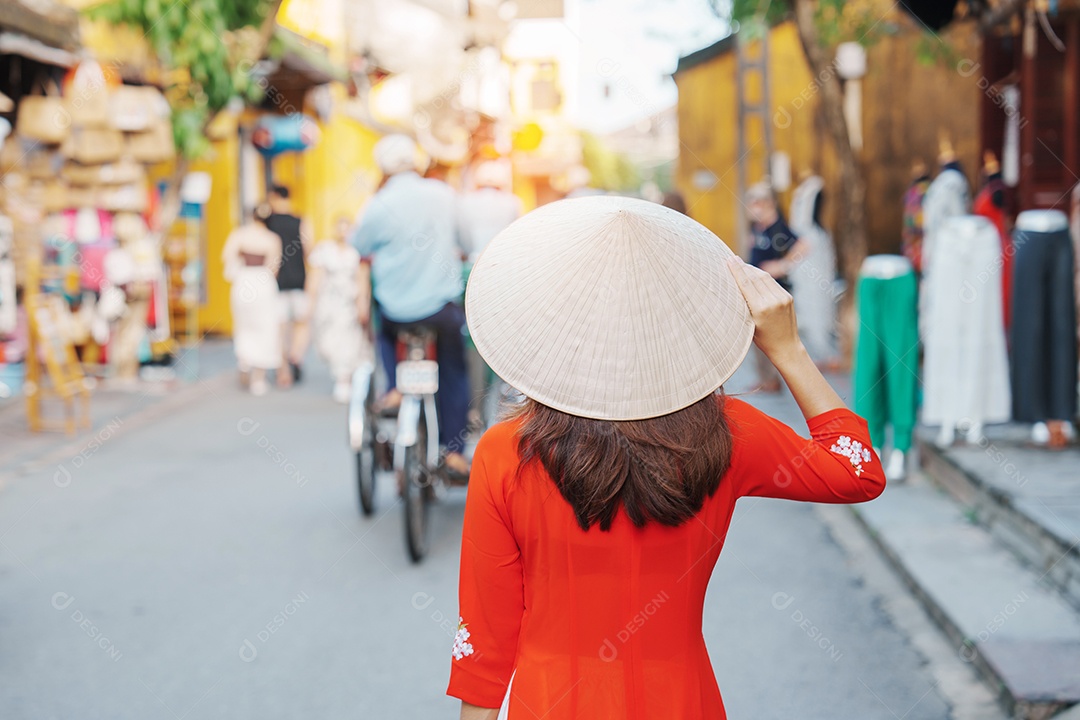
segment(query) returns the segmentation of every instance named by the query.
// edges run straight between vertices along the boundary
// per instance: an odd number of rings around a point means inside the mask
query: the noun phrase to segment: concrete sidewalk
[[[988,426],[984,439],[940,449],[933,444],[934,431],[920,427],[915,450],[921,467],[905,482],[891,483],[881,498],[857,508],[857,514],[882,552],[944,632],[960,657],[978,670],[1012,717],[1034,720],[1057,717],[1080,700],[1080,447],[1056,452],[1030,445],[1026,428],[1014,425]]]
[[[998,540],[1045,576],[1045,581],[1056,587],[1070,603],[1080,610],[1080,446],[1073,445],[1063,451],[1052,451],[1031,445],[1027,428],[1015,425],[987,427],[985,438],[976,443],[959,444],[945,450],[934,447],[927,437],[920,442],[926,469],[939,484],[959,501],[972,508],[975,522],[991,531]]]
[[[182,351],[172,367],[172,377],[160,380],[141,380],[134,386],[120,386],[107,380],[98,382],[92,393],[90,407],[91,427],[68,434],[61,431],[31,432],[27,426],[25,396],[17,394],[0,402],[0,484],[51,464],[57,465],[57,482],[63,482],[65,467],[82,463],[103,444],[130,428],[171,413],[185,405],[217,392],[233,381],[234,363],[231,340],[209,337],[193,348]],[[48,417],[59,418],[63,407],[57,400],[45,400],[44,411]]]

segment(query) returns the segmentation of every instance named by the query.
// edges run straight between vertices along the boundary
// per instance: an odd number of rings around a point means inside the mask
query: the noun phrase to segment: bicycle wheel
[[[399,484],[402,488],[405,511],[405,525],[406,543],[411,560],[415,563],[420,562],[428,552],[428,506],[430,495],[431,469],[427,467],[427,432],[425,415],[422,409],[419,415],[416,441],[404,451],[404,460]]]
[[[375,423],[377,419],[371,409],[374,397],[373,386],[369,383],[367,397],[363,399],[363,408],[350,407],[350,412],[358,411],[363,413],[363,431],[359,448],[356,452],[356,466],[358,493],[361,512],[365,516],[372,516],[375,506],[376,472],[377,468],[375,443],[376,435]],[[352,402],[356,402],[355,397]]]

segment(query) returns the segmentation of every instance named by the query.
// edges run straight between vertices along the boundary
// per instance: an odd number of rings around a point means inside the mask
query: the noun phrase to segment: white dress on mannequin
[[[817,200],[825,184],[820,176],[810,176],[795,189],[790,209],[792,232],[809,248],[803,257],[795,266],[789,276],[801,335],[808,351],[814,360],[821,361],[833,358],[836,354],[833,338],[836,312],[834,289],[836,274],[835,250],[830,234],[815,221],[814,212]]]
[[[942,424],[941,444],[950,444],[957,427],[972,440],[979,440],[984,423],[1006,422],[1012,414],[1008,359],[1002,307],[1002,261],[999,233],[992,222],[980,216],[963,215],[947,219],[939,227],[942,240],[934,249],[932,274],[923,280],[933,301],[933,312],[925,317],[924,392],[923,422],[932,425]]]
[[[942,171],[932,182],[928,188],[923,203],[923,219],[924,235],[921,268],[924,281],[921,286],[919,302],[920,324],[920,335],[925,341],[926,335],[926,320],[933,312],[934,298],[928,281],[934,271],[934,254],[939,247],[948,242],[947,232],[943,227],[944,222],[950,218],[970,213],[971,197],[967,179],[959,170],[949,168]]]

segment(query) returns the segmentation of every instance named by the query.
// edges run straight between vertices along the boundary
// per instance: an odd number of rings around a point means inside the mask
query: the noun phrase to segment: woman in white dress
[[[309,297],[314,309],[313,323],[317,350],[330,367],[334,382],[333,395],[335,400],[342,403],[348,402],[352,374],[364,361],[372,359],[373,353],[366,329],[370,316],[370,278],[368,264],[362,263],[359,253],[346,242],[351,223],[346,219],[339,219],[336,225],[336,237],[317,244],[308,258],[309,270],[308,288]]]
[[[234,348],[242,380],[246,382],[253,395],[263,395],[268,391],[267,370],[278,368],[282,354],[282,339],[278,290],[276,275],[281,259],[281,239],[265,226],[266,211],[260,208],[252,221],[237,228],[228,237],[223,251],[224,273],[227,280],[232,284],[230,296],[233,321]]]

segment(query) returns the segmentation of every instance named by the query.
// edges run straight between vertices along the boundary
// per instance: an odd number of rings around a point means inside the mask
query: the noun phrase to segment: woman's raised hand
[[[745,298],[755,325],[755,342],[779,371],[807,420],[830,410],[846,407],[844,403],[815,365],[799,339],[792,297],[767,273],[744,263],[737,257],[729,261],[729,267]]]
[[[801,349],[801,341],[799,337],[792,296],[785,290],[766,272],[744,262],[736,256],[729,260],[729,267],[746,301],[755,325],[754,339],[761,351],[775,363],[783,357]]]

